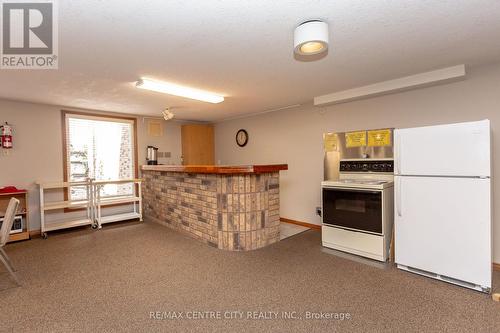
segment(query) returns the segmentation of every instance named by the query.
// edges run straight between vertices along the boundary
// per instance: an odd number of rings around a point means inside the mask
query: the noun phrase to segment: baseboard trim
[[[493,270],[500,271],[500,263],[493,263]]]
[[[311,229],[319,231],[321,230],[321,226],[320,225],[312,224],[300,221],[290,219],[286,218],[280,217],[280,221],[301,226],[307,227]]]
[[[37,238],[41,237],[41,230],[37,229],[39,230],[31,230],[29,231],[30,237],[31,238]]]

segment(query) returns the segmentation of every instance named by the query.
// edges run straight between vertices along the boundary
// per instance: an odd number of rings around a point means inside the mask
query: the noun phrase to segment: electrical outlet
[[[316,207],[316,215],[320,216],[321,218],[322,214],[322,210],[321,207]]]
[[[171,156],[171,152],[166,152],[158,151],[157,155],[159,159],[160,158],[170,158]]]

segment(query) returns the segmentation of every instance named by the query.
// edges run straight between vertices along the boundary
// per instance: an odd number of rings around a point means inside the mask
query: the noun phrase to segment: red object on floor
[[[28,191],[24,189],[18,189],[14,186],[5,186],[7,187],[0,188],[0,194],[11,193],[23,193]]]

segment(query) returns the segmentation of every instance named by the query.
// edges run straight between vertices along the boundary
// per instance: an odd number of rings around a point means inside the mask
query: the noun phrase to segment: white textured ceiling
[[[310,101],[315,96],[376,82],[463,63],[472,66],[498,61],[500,57],[500,0],[402,0],[398,1],[368,0],[251,0],[247,1],[221,0],[149,0],[137,1],[111,0],[59,1],[60,70],[0,70],[0,97],[73,107],[158,116],[164,106],[172,106],[178,118],[206,121],[214,121]],[[330,24],[330,47],[328,56],[314,62],[300,62],[293,57],[293,29],[299,23],[310,18],[322,18]],[[136,89],[132,82],[143,76],[173,82],[226,95],[226,101],[220,104],[209,104]]]

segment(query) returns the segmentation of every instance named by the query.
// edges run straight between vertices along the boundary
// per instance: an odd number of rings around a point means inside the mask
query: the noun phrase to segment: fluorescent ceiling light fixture
[[[300,55],[312,55],[324,52],[328,49],[329,32],[327,23],[319,20],[310,20],[300,24],[294,31],[294,52]]]
[[[191,88],[170,83],[166,82],[158,81],[143,78],[136,82],[136,87],[139,88],[172,95],[188,98],[211,103],[219,103],[224,101],[224,97],[219,95],[214,94],[204,91]]]

